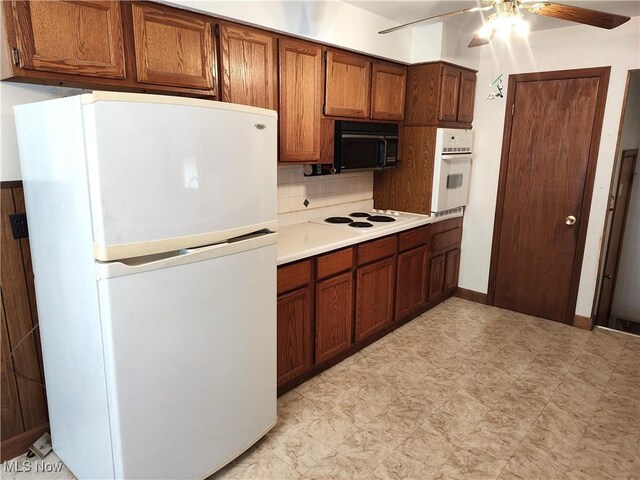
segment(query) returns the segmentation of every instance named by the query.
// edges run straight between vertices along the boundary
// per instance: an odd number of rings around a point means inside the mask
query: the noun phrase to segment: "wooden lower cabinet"
[[[445,272],[444,285],[445,293],[452,293],[457,288],[458,280],[460,257],[460,249],[455,249],[446,253],[445,258]]]
[[[280,296],[277,302],[277,384],[281,385],[296,378],[310,369],[313,365],[313,330],[312,307],[312,296],[311,287],[308,286]]]
[[[361,341],[393,321],[393,311],[395,268],[395,257],[389,257],[359,268],[356,272],[356,303],[355,326],[355,341]]]
[[[441,254],[432,257],[429,263],[429,301],[432,302],[437,300],[443,297],[445,293],[444,281],[445,277],[445,254]]]
[[[351,344],[353,319],[353,272],[348,272],[316,283],[316,331],[315,345],[316,363],[321,363],[331,358],[349,348]]]
[[[422,246],[402,253],[398,255],[396,287],[395,318],[397,320],[403,318],[426,305],[428,298],[428,290],[429,254],[427,245]]]

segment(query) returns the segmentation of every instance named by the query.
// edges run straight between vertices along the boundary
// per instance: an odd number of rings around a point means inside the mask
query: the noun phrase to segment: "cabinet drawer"
[[[397,247],[397,237],[393,235],[358,246],[358,265],[360,265],[384,258],[395,254]]]
[[[431,230],[429,225],[418,228],[409,231],[403,232],[399,236],[399,251],[405,251],[422,245],[426,245],[429,241],[429,237]]]
[[[277,274],[277,291],[278,295],[283,293],[308,284],[311,280],[311,260],[306,260],[285,266],[279,268]]]
[[[317,275],[317,280],[352,269],[353,263],[353,249],[352,247],[317,257],[316,269]]]
[[[455,248],[460,243],[461,239],[461,233],[462,231],[460,227],[456,227],[454,228],[437,234],[433,236],[432,245],[432,253],[439,253],[447,250],[451,248]]]

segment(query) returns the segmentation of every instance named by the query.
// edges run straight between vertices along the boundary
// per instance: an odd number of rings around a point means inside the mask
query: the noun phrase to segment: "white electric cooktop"
[[[381,210],[373,209],[369,211],[355,211],[339,212],[330,216],[322,217],[310,220],[310,223],[325,225],[329,227],[340,228],[363,233],[384,229],[398,224],[398,222],[404,222],[409,220],[413,220],[417,217],[405,213],[389,210]]]

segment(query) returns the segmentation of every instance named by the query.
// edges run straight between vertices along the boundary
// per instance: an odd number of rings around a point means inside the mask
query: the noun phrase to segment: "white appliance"
[[[277,115],[274,111],[209,101],[150,95],[97,92],[90,94],[19,106],[15,111],[35,278],[53,448],[76,476],[82,479],[185,479],[204,478],[221,468],[263,436],[276,423],[276,207]]]
[[[439,213],[466,205],[468,201],[472,158],[473,131],[469,130],[453,129],[441,129],[436,129],[436,141],[431,208],[433,213]]]
[[[379,230],[391,227],[406,221],[415,219],[415,217],[401,212],[386,210],[381,210],[373,209],[369,212],[358,211],[338,212],[333,215],[311,219],[310,223],[326,225],[360,233],[365,233]]]

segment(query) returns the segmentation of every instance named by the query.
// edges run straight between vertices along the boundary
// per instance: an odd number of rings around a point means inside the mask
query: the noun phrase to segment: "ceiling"
[[[393,20],[401,24],[423,18],[476,6],[481,2],[472,0],[345,0],[345,2]],[[640,16],[640,0],[626,0],[622,1],[612,0],[594,0],[588,1],[559,0],[558,3],[629,16]],[[544,16],[526,15],[532,31],[565,27],[573,23]],[[482,13],[474,13],[446,18],[445,22],[458,28],[476,30],[480,26]],[[485,15],[493,12],[488,11]]]

